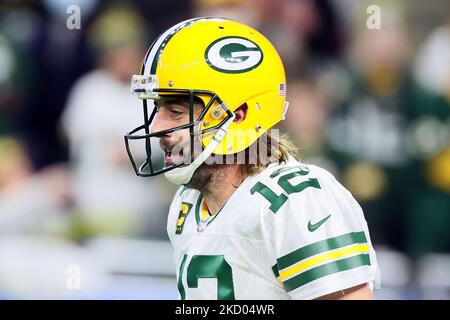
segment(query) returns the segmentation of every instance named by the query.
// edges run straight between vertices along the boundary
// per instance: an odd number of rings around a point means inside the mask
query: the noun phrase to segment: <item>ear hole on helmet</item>
[[[219,26],[219,29],[224,29],[224,27],[223,26]]]
[[[245,103],[239,107],[234,111],[235,115],[234,123],[239,123],[245,120],[247,114],[248,108],[248,107],[247,103]]]

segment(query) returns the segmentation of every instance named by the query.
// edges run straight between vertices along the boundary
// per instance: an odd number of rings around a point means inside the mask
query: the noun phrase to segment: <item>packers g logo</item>
[[[263,60],[263,54],[261,49],[253,42],[246,38],[230,36],[221,38],[215,41],[209,45],[205,52],[205,57],[209,66],[215,70],[227,73],[242,73],[256,68]]]

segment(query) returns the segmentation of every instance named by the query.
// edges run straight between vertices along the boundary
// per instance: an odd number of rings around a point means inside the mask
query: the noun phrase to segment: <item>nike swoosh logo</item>
[[[330,218],[331,214],[326,217],[318,222],[314,224],[311,224],[311,221],[308,222],[308,229],[310,232],[314,232],[316,230],[324,223]]]

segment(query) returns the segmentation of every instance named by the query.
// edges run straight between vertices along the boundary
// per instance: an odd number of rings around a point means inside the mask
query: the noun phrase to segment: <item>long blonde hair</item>
[[[257,149],[256,163],[250,163],[249,159],[251,146],[244,150],[246,162],[242,166],[242,174],[245,176],[255,175],[263,170],[273,163],[286,163],[290,156],[299,161],[301,160],[298,150],[296,146],[287,134],[277,135],[272,136],[270,133],[264,133],[253,143],[259,145],[257,146],[265,145],[266,152],[262,152],[260,148]]]

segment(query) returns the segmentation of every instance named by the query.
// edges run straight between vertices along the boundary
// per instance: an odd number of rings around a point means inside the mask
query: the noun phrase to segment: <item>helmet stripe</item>
[[[149,55],[152,49],[159,38],[158,36],[158,38],[154,40],[152,44],[150,46],[146,53],[142,63],[141,66],[140,71],[140,75],[143,75],[144,73],[144,72],[148,58]]]
[[[155,74],[158,61],[167,43],[177,32],[186,27],[190,25],[194,22],[206,18],[195,18],[187,20],[181,22],[167,30],[155,41],[150,50],[144,62],[144,67],[143,74],[146,75]]]

